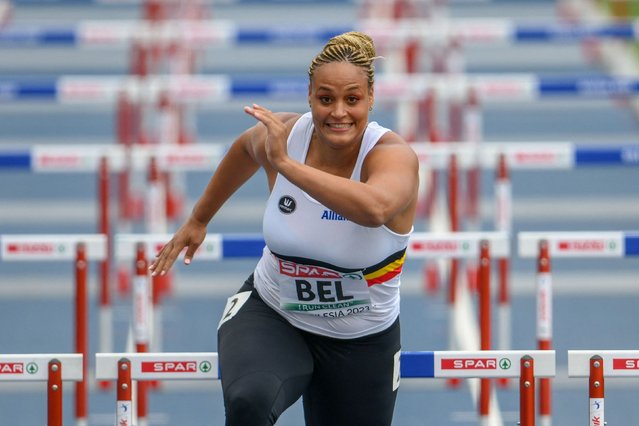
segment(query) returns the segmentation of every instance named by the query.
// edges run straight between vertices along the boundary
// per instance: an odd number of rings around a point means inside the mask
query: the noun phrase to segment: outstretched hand
[[[273,112],[257,104],[253,104],[252,107],[245,106],[244,111],[265,125],[267,130],[267,135],[265,144],[265,148],[268,161],[274,168],[279,170],[279,164],[288,157],[287,152],[287,131],[286,126],[282,120]]]
[[[152,276],[163,275],[171,268],[178,256],[186,246],[187,249],[184,258],[184,262],[186,265],[190,264],[196,251],[204,240],[206,233],[206,226],[190,219],[186,223],[182,225],[167,244],[163,246],[153,262],[149,267]]]

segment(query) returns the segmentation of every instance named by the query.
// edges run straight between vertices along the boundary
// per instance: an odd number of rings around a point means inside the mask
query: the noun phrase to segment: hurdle
[[[154,0],[147,0],[142,5],[139,25],[143,25],[147,30],[148,35],[137,34],[130,42],[129,74],[142,80],[151,75],[192,75],[195,71],[198,52],[192,43],[164,36],[153,30],[173,22],[188,22],[197,25],[205,14],[203,2],[195,1],[179,4]],[[143,96],[137,96],[129,91],[119,92],[116,109],[118,142],[128,147],[134,144],[186,144],[192,141],[187,125],[186,106],[180,99],[162,92],[151,102]],[[138,197],[130,196],[129,181],[130,169],[126,168],[119,175],[119,187],[124,206],[136,206],[130,210],[125,207],[121,212],[122,219],[131,220],[141,209]],[[165,187],[166,203],[166,215],[171,219],[177,219],[183,200],[176,190],[169,191],[170,182],[177,180],[169,170],[163,170],[161,178],[161,186]],[[165,233],[166,229],[151,228],[146,231]],[[151,187],[158,186],[151,182]],[[159,186],[160,181],[155,179]]]
[[[207,234],[204,240],[195,255],[198,260],[213,261],[219,261],[225,259],[256,259],[260,257],[265,244],[261,234]],[[173,234],[114,234],[114,251],[116,259],[123,262],[132,262],[137,272],[136,279],[151,280],[150,275],[146,269],[144,271],[137,267],[139,262],[147,262],[152,259],[171,238]],[[161,311],[159,307],[157,298],[153,297],[152,319],[154,324],[161,324]],[[160,340],[157,334],[161,327],[153,327],[152,343]],[[149,295],[155,292],[152,288]],[[154,286],[157,281],[153,280]],[[157,349],[157,345],[152,347]]]
[[[106,236],[97,234],[75,235],[0,235],[0,261],[74,261],[75,279],[75,352],[83,355],[83,373],[81,378],[76,381],[75,404],[76,418],[79,423],[85,422],[87,415],[87,401],[88,391],[86,380],[88,367],[87,362],[89,357],[88,338],[88,291],[87,287],[88,279],[88,262],[92,260],[97,261],[104,260],[107,254]]]
[[[178,98],[185,104],[203,105],[207,104],[224,105],[232,101],[274,99],[280,101],[301,102],[307,96],[308,82],[304,79],[283,78],[267,79],[235,78],[227,75],[211,75],[207,76],[189,76],[107,77],[69,76],[43,82],[9,81],[0,83],[0,101],[9,102],[27,99],[70,104],[114,105],[124,92],[143,102],[159,102],[161,97]],[[503,102],[528,102],[547,97],[556,98],[576,97],[595,98],[618,96],[629,96],[639,91],[639,80],[620,77],[558,77],[554,78],[540,77],[528,74],[486,75],[387,74],[382,74],[377,78],[376,91],[382,103],[423,99],[435,91],[439,99],[460,99],[471,91],[475,93],[478,101]]]
[[[185,22],[168,22],[151,20],[151,23],[137,23],[133,21],[96,22],[91,20],[81,24],[76,28],[43,30],[22,31],[18,28],[14,34],[7,34],[8,43],[12,40],[24,40],[26,44],[42,41],[80,43],[93,41],[101,46],[110,42],[124,44],[132,39],[148,43],[160,40],[164,43],[176,43],[184,45],[227,45],[257,44],[286,45],[324,42],[328,37],[350,29],[345,27],[263,28],[242,29],[231,21]],[[457,42],[473,41],[480,42],[492,41],[497,42],[563,42],[589,40],[595,37],[599,39],[633,39],[636,35],[635,23],[586,24],[576,25],[520,24],[507,20],[492,19],[488,20],[455,20],[449,21],[421,19],[374,19],[362,21],[360,29],[371,33],[382,47],[387,44],[422,42],[429,40],[435,43],[451,39]],[[398,114],[399,121],[409,114]],[[158,102],[162,103],[162,96],[158,94]],[[400,9],[403,2],[395,2]]]
[[[156,352],[161,350],[163,315],[156,288],[158,284],[157,280],[150,276],[148,269],[148,260],[154,258],[156,253],[171,239],[172,234],[116,234],[114,240],[114,249],[117,260],[133,262],[135,266],[135,275],[133,284],[133,308],[132,341],[138,353],[144,353],[150,350]],[[265,243],[261,235],[253,234],[208,234],[196,254],[197,259],[217,261],[224,259],[250,258],[255,259],[260,256]],[[146,420],[147,408],[147,396],[148,390],[146,382],[141,382],[137,390],[138,410],[139,417]],[[155,385],[160,382],[150,382]]]
[[[488,142],[476,145],[457,142],[432,144],[425,142],[417,142],[410,144],[419,157],[420,166],[430,169],[442,170],[446,168],[452,156],[456,158],[456,168],[463,170],[472,170],[476,167],[485,170],[491,170],[495,175],[494,208],[495,228],[497,232],[510,232],[512,227],[512,189],[509,177],[509,171],[537,170],[570,170],[594,167],[635,167],[639,165],[639,145],[606,145],[597,143],[593,145],[584,145],[572,142],[559,142]],[[499,308],[498,335],[499,349],[510,349],[510,313],[508,265],[508,257],[502,257],[498,259],[499,265]],[[455,195],[451,193],[450,199],[455,200]]]
[[[538,349],[550,349],[552,345],[552,291],[551,258],[615,258],[639,256],[639,234],[620,232],[521,232],[517,234],[518,242],[519,257],[537,257],[537,320],[536,324],[538,344]],[[540,383],[540,403],[539,410],[544,424],[549,424],[551,416],[550,385],[549,379],[542,379]]]
[[[508,234],[491,232],[417,233],[412,235],[407,248],[407,258],[430,259],[477,259],[481,273],[478,277],[482,288],[480,295],[480,327],[481,341],[476,348],[474,343],[466,344],[467,348],[490,350],[491,331],[490,298],[490,267],[491,257],[500,258],[510,256],[510,243]],[[248,259],[257,259],[261,254],[265,244],[261,234],[208,234],[196,254],[197,260]],[[173,235],[167,234],[116,234],[114,238],[116,259],[124,261],[144,262],[148,259],[152,259],[155,255]],[[457,326],[462,324],[456,320],[455,306],[459,297],[456,283],[451,283],[448,294],[449,318],[449,344],[451,349],[458,347],[457,341],[463,340]],[[141,318],[139,322],[151,321],[152,332],[151,345],[161,340],[162,319],[161,308],[154,302],[152,308],[136,308],[136,313],[152,311],[152,320]],[[484,411],[488,414],[490,400],[490,383],[484,380],[480,397]],[[149,286],[150,277],[147,271],[138,270],[136,278],[142,286]],[[142,300],[146,303],[150,303],[148,297],[144,296],[150,290],[141,290],[136,300]],[[464,318],[466,322],[473,319]]]
[[[105,178],[112,172],[121,172],[128,169],[138,172],[149,171],[152,161],[156,161],[159,171],[173,170],[182,172],[209,171],[216,167],[227,148],[224,144],[205,143],[180,146],[170,145],[139,145],[129,146],[105,144],[83,144],[79,145],[63,144],[50,145],[36,144],[27,148],[21,147],[17,144],[0,147],[0,170],[24,170],[34,173],[99,173],[102,166],[101,162],[106,160]],[[100,214],[107,212],[106,206],[101,206]]]
[[[639,40],[638,22],[572,23],[521,23],[508,19],[451,19],[437,20],[421,18],[411,18],[396,20],[380,18],[361,19],[357,25],[325,26],[321,25],[277,27],[243,27],[232,21],[223,19],[192,21],[181,20],[145,22],[121,20],[84,21],[74,26],[65,27],[42,25],[38,26],[9,24],[0,30],[0,47],[23,47],[50,46],[76,48],[99,47],[123,48],[135,41],[146,41],[161,40],[166,43],[176,43],[187,44],[198,50],[219,47],[266,45],[287,47],[305,45],[316,45],[324,43],[334,36],[349,31],[363,31],[370,35],[377,44],[384,46],[390,43],[417,41],[431,43],[454,39],[465,44],[515,44],[579,42],[588,39]]]
[[[0,148],[0,170],[17,171],[23,170],[33,173],[79,173],[96,174],[98,178],[96,200],[98,213],[97,224],[98,232],[106,236],[108,250],[105,258],[100,261],[100,296],[99,300],[100,318],[100,352],[107,352],[112,350],[112,339],[110,330],[111,318],[110,308],[111,302],[111,286],[110,282],[111,262],[111,245],[112,227],[110,217],[110,204],[109,189],[112,185],[110,174],[114,172],[120,172],[128,168],[136,172],[149,171],[153,161],[160,171],[170,170],[189,172],[209,172],[216,167],[227,147],[219,144],[198,144],[183,146],[166,145],[125,147],[120,145],[38,145],[27,148],[10,146]],[[157,212],[161,208],[155,203],[149,203]],[[120,274],[119,280],[127,279]],[[121,206],[125,201],[120,197]]]
[[[568,377],[587,377],[589,381],[589,426],[599,426],[605,424],[605,377],[639,378],[639,351],[627,350],[568,350]]]
[[[507,234],[495,232],[473,232],[443,233],[416,232],[412,235],[407,247],[407,258],[430,259],[474,258],[480,260],[480,246],[482,241],[487,242],[490,248],[490,256],[497,258],[508,256],[510,252],[509,238]],[[257,259],[261,255],[265,243],[261,234],[207,234],[196,254],[196,259],[218,261],[225,259]],[[137,259],[137,246],[141,243],[145,247],[146,259],[152,259],[155,255],[171,238],[173,234],[115,234],[114,239],[114,248],[116,259],[124,261],[133,261]],[[456,298],[456,289],[451,287],[449,299],[452,303]]]
[[[534,377],[553,377],[555,373],[555,351],[527,351],[406,351],[401,353],[399,359],[400,369],[395,373],[397,382],[402,378],[520,378],[520,426],[534,426]],[[170,380],[217,380],[221,378],[217,353],[176,353],[96,353],[96,377],[103,380],[117,380],[116,405],[116,419],[126,421],[130,424],[134,424],[131,391],[133,381]]]
[[[0,81],[0,101],[5,102],[24,100],[54,101],[66,104],[114,104],[119,93],[129,90],[156,102],[161,94],[178,97],[186,104],[222,104],[234,99],[239,100],[269,98],[284,101],[303,101],[308,93],[308,81],[304,78],[269,78],[259,79],[235,77],[223,74],[216,75],[148,76],[142,79],[134,76],[119,77],[107,76],[67,76],[39,81]],[[381,103],[386,103],[398,100],[422,99],[433,89],[443,98],[453,98],[462,96],[473,89],[481,102],[529,102],[544,98],[570,97],[603,98],[614,96],[631,96],[639,92],[639,79],[628,77],[600,76],[586,77],[547,77],[526,73],[484,74],[461,75],[384,73],[377,78],[375,86]]]
[[[217,73],[216,75],[155,76],[140,77],[86,76],[67,76],[39,81],[0,81],[0,102],[12,102],[24,100],[73,104],[113,105],[120,93],[130,91],[149,101],[158,100],[161,95],[178,97],[186,104],[225,104],[232,100],[255,100],[268,98],[283,101],[301,102],[307,97],[308,81],[304,78],[242,78]],[[499,74],[464,74],[446,75],[421,73],[417,74],[385,73],[376,79],[376,91],[382,104],[398,100],[423,99],[433,90],[443,99],[461,98],[470,91],[474,91],[481,102],[529,102],[544,98],[563,98],[580,97],[592,99],[636,95],[639,90],[639,79],[628,77],[600,76],[586,77],[548,77],[525,73]]]
[[[68,381],[82,382],[86,376],[86,356],[76,354],[22,354],[0,355],[0,382],[47,382],[47,426],[63,426],[63,382]],[[78,419],[77,425],[86,425],[86,419]]]
[[[482,289],[480,293],[481,305],[480,317],[481,343],[477,349],[490,350],[490,256],[500,258],[509,256],[510,251],[509,238],[507,234],[485,232],[469,233],[460,232],[456,233],[413,233],[406,252],[408,258],[435,259],[476,259],[483,266],[481,278]],[[196,255],[199,260],[246,259],[254,259],[260,256],[265,243],[260,234],[207,234]],[[152,258],[172,236],[167,234],[116,234],[115,239],[115,253],[118,260],[141,262],[146,259],[140,253],[140,247],[145,251],[147,260]],[[454,310],[458,297],[457,285],[451,285],[448,294],[450,328],[449,333],[449,344],[451,349],[457,347],[456,341],[460,340],[457,335],[457,317]],[[153,329],[152,341],[157,341],[162,326],[161,311],[157,304],[153,305],[152,325]],[[490,389],[488,382],[484,382],[481,397],[486,410],[490,399]],[[138,278],[148,283],[148,272],[140,271]],[[148,297],[142,297],[136,299],[149,301]],[[148,309],[136,309],[136,312],[143,312]]]
[[[407,258],[426,259],[473,259],[482,264],[482,257],[487,257],[484,263],[489,262],[491,258],[499,258],[508,257],[510,253],[509,234],[497,232],[422,232],[417,232],[412,235],[407,247]],[[450,280],[447,297],[449,308],[449,320],[451,325],[455,325],[455,315],[454,308],[457,301],[459,291],[456,280]],[[454,333],[455,327],[451,326],[449,340],[449,349],[455,348],[456,339]],[[487,316],[485,324],[481,325],[484,334],[488,334],[490,314],[486,312]],[[490,294],[482,292],[480,297],[490,300]],[[482,255],[482,248],[485,244],[487,252]]]
[[[434,232],[430,233],[414,233],[409,241],[406,258],[434,259],[448,259],[452,261],[451,276],[449,280],[447,297],[449,329],[449,350],[461,348],[467,350],[478,349],[486,350],[491,349],[491,308],[490,273],[492,259],[498,259],[507,258],[510,254],[510,239],[508,234],[497,232]],[[477,272],[477,283],[479,290],[479,343],[466,342],[466,336],[460,331],[470,325],[471,319],[457,316],[456,306],[468,304],[468,293],[457,284],[455,265],[460,260],[475,260],[479,266]],[[490,403],[490,382],[482,379],[479,398],[484,415],[488,414]],[[460,382],[454,378],[447,382],[452,386],[457,386]]]

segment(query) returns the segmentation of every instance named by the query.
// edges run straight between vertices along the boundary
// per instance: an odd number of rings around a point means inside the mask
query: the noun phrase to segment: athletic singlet
[[[392,324],[399,314],[399,296],[400,276],[404,262],[407,244],[410,234],[397,234],[386,227],[370,228],[353,223],[322,205],[282,176],[278,174],[266,206],[263,221],[263,233],[266,244],[254,275],[256,288],[263,300],[296,327],[310,332],[335,338],[350,339],[382,331]],[[294,125],[288,139],[288,154],[292,158],[304,164],[313,131],[313,121],[310,113],[305,113]],[[371,121],[367,127],[351,179],[360,180],[361,167],[366,155],[388,130]]]

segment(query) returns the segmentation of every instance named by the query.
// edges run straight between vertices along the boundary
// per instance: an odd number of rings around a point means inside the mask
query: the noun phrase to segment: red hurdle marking
[[[445,351],[423,352],[402,352],[400,376],[404,378],[480,378],[493,379],[502,377],[509,378],[520,378],[520,426],[534,426],[534,410],[535,402],[534,383],[535,377],[553,377],[555,373],[555,351],[533,351]],[[136,411],[130,407],[133,402],[129,391],[135,381],[166,380],[218,380],[220,377],[217,353],[189,353],[185,352],[165,353],[97,353],[95,360],[97,378],[103,380],[118,380],[117,404],[116,409],[119,417]],[[125,417],[130,421],[132,417]]]
[[[510,252],[509,237],[506,233],[488,232],[452,232],[450,233],[414,233],[408,246],[407,253],[408,258],[443,259],[461,259],[465,260],[472,259],[479,261],[481,252],[480,242],[485,240],[490,248],[490,253],[494,258],[508,257]],[[454,333],[455,316],[454,311],[457,295],[456,287],[451,283],[448,296],[449,306],[449,349],[454,349],[458,347],[455,343],[456,339]],[[447,383],[452,386],[458,385],[459,381],[455,378]]]
[[[537,257],[537,336],[539,349],[550,349],[552,345],[552,283],[550,258],[609,258],[632,257],[638,255],[637,244],[638,239],[635,234],[621,231],[591,231],[589,232],[522,232],[518,234],[518,252],[521,257]],[[550,383],[548,379],[542,379],[540,383],[540,402],[539,413],[544,424],[550,424]],[[614,363],[622,360],[614,360],[611,355],[601,352],[594,353],[590,351],[590,356],[599,355],[603,357],[604,369],[612,368],[612,372],[618,374],[620,369],[615,370]],[[569,358],[572,352],[579,352],[575,359],[575,363],[583,362],[583,352],[575,351],[569,351]],[[589,377],[589,367],[582,377]],[[580,367],[572,367],[581,375]],[[610,370],[604,370],[605,374],[610,374]],[[624,351],[617,351],[613,354],[619,354]],[[569,375],[571,368],[569,364]]]
[[[166,182],[167,178],[166,174],[161,172],[156,156],[151,156],[148,169],[148,185],[146,206],[145,208],[147,220],[147,232],[153,234],[167,233],[167,193]],[[162,336],[161,331],[162,316],[161,298],[170,291],[172,272],[170,270],[167,274],[154,276],[150,278],[151,304],[150,308],[153,312],[149,314],[154,324],[149,327],[153,334],[149,339],[147,351],[151,351],[158,352],[162,350]]]
[[[120,353],[96,354],[96,378],[104,380],[117,380],[116,411],[116,419],[128,421],[130,423],[117,423],[130,425],[135,424],[142,425],[146,424],[147,411],[145,406],[143,411],[140,403],[146,404],[146,400],[139,399],[140,385],[154,381],[175,380],[219,380],[217,353]],[[137,407],[134,406],[131,390],[136,382],[138,391]],[[137,408],[137,416],[134,414]]]
[[[88,291],[87,287],[88,269],[86,249],[85,244],[81,242],[77,244],[75,267],[76,280],[75,333],[75,352],[83,355],[82,372],[83,370],[83,379],[76,382],[75,403],[75,415],[78,423],[86,423],[87,415],[88,391],[86,380],[88,376],[88,364],[89,350],[88,333],[89,335],[88,324],[89,320],[88,313]]]
[[[508,233],[512,232],[512,190],[510,181],[506,156],[503,152],[498,155],[498,163],[496,172],[495,189],[495,230]],[[510,261],[508,257],[498,258],[498,321],[497,325],[498,329],[498,348],[502,350],[507,350],[511,348],[510,311],[510,286],[509,282],[510,268]],[[508,379],[501,379],[496,382],[501,386],[508,386]]]
[[[410,137],[406,135],[408,141],[413,142],[422,137],[418,123],[424,120],[427,124],[427,142],[422,145],[430,147],[441,141],[440,133],[438,129],[437,116],[437,101],[434,90],[430,90],[424,98],[419,101],[417,107],[418,111],[418,115],[424,117],[410,129],[414,134]],[[434,167],[424,167],[427,169],[421,173],[428,177],[424,177],[424,181],[425,185],[420,184],[421,195],[419,193],[418,214],[432,220],[434,216],[439,187],[440,172]],[[427,293],[433,294],[437,292],[441,286],[441,274],[439,262],[435,263],[431,262],[426,262],[424,266],[424,281]],[[441,159],[443,164],[450,164],[450,155]],[[398,115],[398,124],[402,123],[402,116],[407,115],[400,112]],[[398,107],[402,107],[406,102],[400,102]],[[422,165],[420,160],[420,168],[427,165]],[[431,226],[432,231],[437,226]],[[441,168],[446,167],[442,164]]]
[[[639,378],[639,351],[633,350],[568,350],[568,376],[572,378],[588,377],[589,410],[588,408],[589,426],[605,426],[604,410],[605,394],[605,377],[622,378]]]
[[[84,355],[83,377],[87,377],[87,368],[86,361],[89,355],[88,346],[89,335],[88,320],[88,260],[102,261],[106,258],[108,249],[105,235],[97,234],[57,235],[6,235],[0,235],[0,258],[4,261],[74,261],[75,308],[75,352]],[[81,424],[86,421],[87,413],[88,389],[84,379],[79,379],[76,384],[75,403],[75,413],[77,421]]]
[[[462,135],[463,143],[467,144],[476,149],[476,157],[479,161],[479,145],[482,139],[482,118],[481,109],[475,89],[470,89],[468,93],[464,113],[464,130]],[[467,217],[470,230],[480,230],[480,224],[479,206],[480,196],[480,174],[481,170],[478,160],[467,172],[467,201],[465,213]]]
[[[490,280],[490,269],[491,261],[488,241],[482,240],[480,243],[480,251],[478,272],[479,306],[480,338],[480,349],[485,351],[491,349],[491,313]],[[479,414],[481,422],[486,422],[490,413],[491,380],[483,377],[480,381]]]
[[[449,161],[448,186],[449,210],[450,232],[460,232],[459,219],[459,211],[458,207],[459,201],[458,192],[458,177],[457,158],[455,154],[451,154]],[[451,258],[449,266],[449,302],[454,305],[455,296],[458,283],[459,259],[455,258]]]
[[[136,249],[135,272],[133,295],[133,309],[134,339],[137,353],[143,353],[148,352],[149,343],[151,332],[151,293],[147,259],[146,258],[146,248],[144,243],[138,243]],[[137,411],[140,422],[146,423],[148,403],[147,402],[147,388],[148,382],[144,381],[137,382]]]
[[[133,425],[132,385],[131,378],[131,364],[129,360],[125,358],[123,358],[118,361],[117,386],[116,417],[116,425]]]
[[[165,174],[160,172],[158,161],[156,157],[152,156],[149,163],[148,178],[148,184],[146,209],[147,217],[147,231],[151,234],[160,234],[168,232],[167,221],[167,198],[168,194],[165,185],[168,179]],[[160,302],[161,296],[170,291],[172,274],[170,271],[164,275],[159,275],[152,278],[152,304],[154,312],[154,318],[161,319],[161,311]],[[159,336],[154,336],[153,343],[154,346],[153,351],[161,351],[161,346],[159,340]]]
[[[110,352],[112,349],[112,320],[111,297],[110,281],[111,261],[111,241],[110,198],[110,174],[108,158],[104,155],[100,160],[98,174],[98,187],[99,209],[98,232],[106,237],[106,249],[105,258],[99,262],[99,325],[100,329],[99,338],[99,352]],[[98,385],[105,390],[108,386],[109,382],[102,382]]]
[[[479,158],[480,149],[479,149],[482,138],[482,114],[475,89],[470,89],[467,94],[463,117],[463,132],[460,139],[462,143],[474,150],[475,154],[473,164],[471,164],[466,172],[466,191],[464,196],[463,211],[465,223],[464,229],[468,231],[477,231],[481,229],[481,220],[479,211],[481,170]],[[468,260],[465,267],[467,280],[470,288],[476,288],[477,264],[474,260]],[[496,228],[499,232],[503,229]]]
[[[548,243],[545,239],[539,242],[539,253],[537,261],[537,329],[538,349],[543,350],[550,350],[552,347],[552,280],[550,272],[551,270]],[[539,412],[542,425],[550,424],[551,414],[551,384],[550,379],[540,379],[539,388]]]
[[[15,382],[32,381],[47,382],[47,426],[63,426],[63,381],[83,381],[84,357],[80,354],[13,354],[11,355],[0,355],[0,382]],[[79,419],[77,424],[86,424]]]
[[[521,372],[520,381],[520,426],[535,426],[535,390],[534,359],[528,355],[526,355],[521,358],[521,364],[520,368]]]
[[[63,422],[62,417],[63,413],[62,378],[62,366],[59,360],[53,358],[48,364],[47,396],[48,404],[48,413],[47,417],[48,421],[48,426],[62,426]]]
[[[457,157],[454,153],[450,155],[449,164],[448,181],[449,215],[450,227],[450,231],[455,232],[459,232],[458,191],[458,178]],[[455,306],[458,288],[458,276],[460,260],[455,257],[449,260],[448,295],[448,302],[450,307]],[[450,326],[451,330],[449,334],[449,349],[454,349],[458,347],[454,343],[454,335],[452,331],[453,327],[451,322]],[[449,386],[456,387],[460,385],[460,380],[456,378],[452,378],[447,381]]]
[[[596,355],[590,358],[589,392],[589,426],[605,426],[604,415],[604,388],[603,357]]]

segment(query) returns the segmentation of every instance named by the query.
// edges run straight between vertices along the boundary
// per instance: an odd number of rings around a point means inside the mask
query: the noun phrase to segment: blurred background
[[[537,349],[536,260],[516,253],[518,232],[594,231],[638,232],[639,205],[636,91],[637,63],[633,24],[639,7],[631,0],[353,0],[349,1],[239,0],[0,0],[0,235],[65,235],[109,233],[165,234],[175,231],[203,190],[223,150],[254,120],[242,112],[242,105],[258,102],[273,110],[306,112],[307,67],[329,36],[354,28],[370,32],[378,46],[376,106],[371,118],[420,146],[507,146],[514,150],[508,172],[503,176],[512,209],[502,209],[496,166],[474,168],[460,163],[456,198],[450,194],[452,172],[447,161],[425,158],[417,232],[507,231],[511,240],[511,258],[507,266],[508,300],[501,300],[497,262],[493,270],[493,349]],[[553,258],[552,345],[557,352],[557,376],[552,382],[552,424],[579,425],[588,417],[588,380],[567,377],[567,349],[636,349],[639,341],[636,319],[638,266],[636,258]],[[0,352],[6,354],[75,352],[74,266],[72,261],[12,261],[5,251],[0,261]],[[403,350],[442,350],[474,347],[478,343],[473,261],[452,266],[449,261],[414,259],[407,263],[401,289]],[[155,331],[160,351],[216,352],[216,327],[226,302],[252,270],[256,259],[196,260],[191,266],[177,265],[170,279],[156,286],[162,324]],[[108,262],[89,262],[89,365],[97,351],[125,352],[130,345],[132,261],[113,258]],[[467,382],[452,383],[439,379],[404,379],[400,388],[394,425],[478,425],[477,397]],[[148,424],[190,426],[224,424],[220,383],[168,382],[150,391]],[[264,176],[259,172],[219,213],[209,225],[210,234],[260,233],[263,207],[268,194]],[[46,423],[45,383],[0,383],[0,425],[42,425]],[[606,421],[613,426],[639,423],[639,386],[634,379],[610,379],[606,384]],[[114,424],[115,391],[90,377],[86,425]],[[489,424],[515,424],[519,418],[519,396],[516,382],[495,385],[496,411]],[[448,287],[452,281],[471,302],[458,309],[471,321],[452,331]],[[73,383],[65,384],[65,424],[77,424]],[[601,153],[607,149],[619,154],[618,161],[589,162],[572,151]],[[304,424],[299,401],[280,418],[279,426]],[[113,154],[112,169],[99,176],[98,157]],[[165,149],[152,170],[148,152]]]

